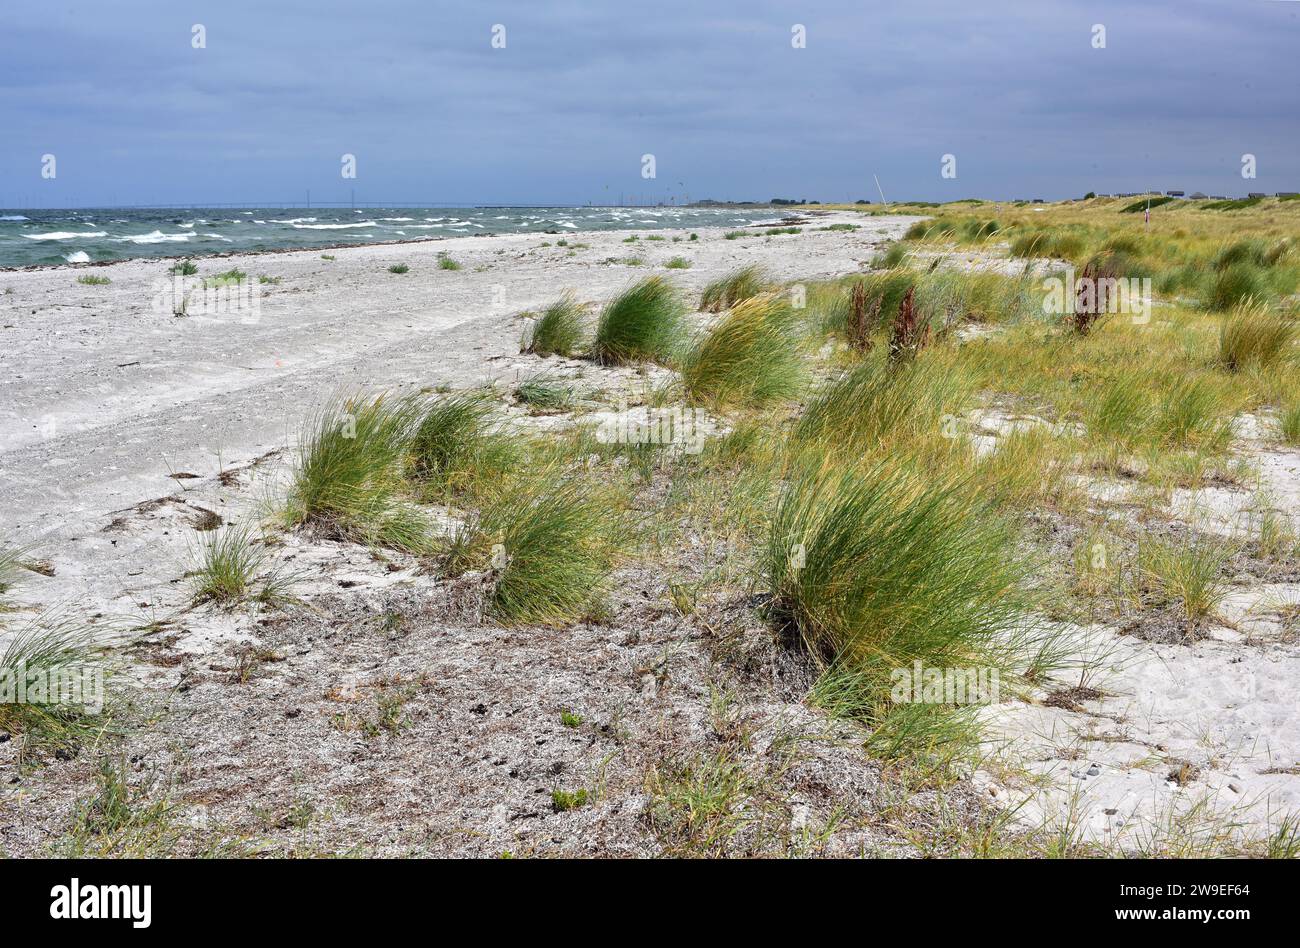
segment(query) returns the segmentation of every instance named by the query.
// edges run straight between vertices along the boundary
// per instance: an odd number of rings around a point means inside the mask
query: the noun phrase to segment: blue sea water
[[[359,244],[485,234],[536,233],[568,233],[593,230],[645,230],[740,225],[779,218],[781,211],[767,208],[618,207],[342,208],[228,208],[0,210],[0,267],[96,262],[145,257],[200,256],[214,253],[326,247],[341,244]]]

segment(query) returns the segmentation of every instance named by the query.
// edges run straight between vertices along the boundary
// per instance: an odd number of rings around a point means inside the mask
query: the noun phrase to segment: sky
[[[833,201],[879,198],[874,176],[888,200],[1051,199],[1149,188],[1230,195],[1300,190],[1300,3],[1295,0],[572,0],[366,0],[4,0],[0,7],[0,206],[11,208],[183,203],[324,203],[588,203],[788,198]],[[1243,155],[1254,155],[1257,178],[1242,178]],[[355,156],[356,178],[344,178],[344,155]]]

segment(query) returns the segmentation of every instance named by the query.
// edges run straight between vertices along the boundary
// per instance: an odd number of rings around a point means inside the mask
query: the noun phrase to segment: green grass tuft
[[[1253,299],[1265,298],[1268,294],[1268,287],[1260,267],[1250,262],[1241,261],[1231,264],[1215,272],[1210,278],[1204,302],[1208,309],[1216,311],[1226,311],[1247,303]]]
[[[267,550],[255,541],[252,528],[231,526],[213,533],[200,546],[195,557],[196,563],[189,575],[195,603],[210,602],[229,607],[254,596],[265,603],[286,598],[291,579],[275,569],[267,570]],[[261,588],[254,594],[254,588],[260,580]]]
[[[565,625],[589,613],[599,603],[617,554],[627,535],[620,499],[609,489],[579,478],[567,477],[554,467],[531,475],[489,499],[480,512],[456,534],[447,557],[447,571],[454,576],[471,569],[491,569],[494,579],[486,612],[506,625],[529,624]]]
[[[412,401],[393,402],[384,396],[357,396],[332,400],[309,420],[297,448],[297,466],[289,493],[286,515],[291,524],[310,524],[337,538],[419,552],[428,544],[428,521],[403,500],[404,467],[411,436],[419,417],[419,405]]]
[[[519,402],[541,411],[565,411],[571,409],[577,401],[577,394],[564,378],[545,373],[541,373],[523,381],[514,389],[514,395]]]
[[[104,695],[101,690],[108,667],[93,631],[57,613],[46,613],[11,631],[0,658],[0,732],[21,739],[24,747],[73,748],[101,729]],[[36,699],[29,683],[25,702],[6,692],[24,675],[26,683],[43,679],[58,688],[59,694],[46,692]]]
[[[414,429],[409,451],[411,477],[427,493],[455,494],[462,492],[477,492],[485,480],[490,481],[509,469],[517,461],[517,445],[510,436],[497,431],[496,401],[490,392],[479,390],[443,396],[424,405]]]
[[[684,328],[685,306],[677,289],[662,277],[651,276],[625,290],[607,305],[600,316],[593,345],[593,356],[603,364],[621,364],[638,361],[649,361],[668,364],[673,360],[681,344]]]
[[[794,430],[794,440],[801,445],[815,445],[826,451],[862,452],[943,437],[945,418],[960,415],[969,397],[969,387],[959,372],[921,359],[889,369],[881,353],[825,386],[810,402]]]
[[[764,294],[745,299],[708,329],[682,358],[679,370],[688,401],[724,407],[761,407],[773,402],[797,397],[804,385],[806,371],[794,330],[797,318],[789,303],[783,296]]]
[[[586,309],[585,305],[578,302],[572,293],[565,293],[561,298],[544,309],[534,325],[528,351],[539,356],[556,355],[569,356],[580,348],[586,331],[584,326]]]
[[[893,713],[891,694],[895,669],[912,669],[914,661],[935,669],[997,669],[1000,675],[1012,675],[1027,639],[1012,630],[1024,629],[1031,598],[1026,591],[1033,567],[1021,551],[1015,533],[967,483],[886,461],[851,468],[812,462],[796,466],[777,505],[765,552],[765,576],[773,597],[773,616],[789,638],[798,642],[826,668],[851,677],[851,696],[841,693],[839,702],[856,702],[861,716],[878,723]]]
[[[717,312],[731,307],[744,300],[766,291],[769,287],[769,280],[764,270],[759,265],[751,265],[739,269],[708,284],[703,291],[701,298],[701,309],[710,312]]]
[[[1291,353],[1300,329],[1300,325],[1295,318],[1274,313],[1265,305],[1248,300],[1236,307],[1222,322],[1219,343],[1219,360],[1224,367],[1235,372],[1251,367],[1267,369],[1283,360]]]
[[[1287,444],[1293,446],[1300,446],[1300,397],[1293,396],[1289,402],[1283,404],[1278,419],[1278,429],[1281,439]]]
[[[1140,568],[1149,588],[1179,603],[1187,618],[1197,624],[1212,616],[1227,594],[1229,586],[1222,574],[1234,551],[1226,544],[1201,538],[1171,544],[1149,541],[1141,545],[1139,552]]]

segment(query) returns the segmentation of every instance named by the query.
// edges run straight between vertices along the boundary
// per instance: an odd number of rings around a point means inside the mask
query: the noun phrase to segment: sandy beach
[[[515,380],[538,363],[518,354],[523,325],[514,315],[544,305],[566,288],[597,304],[650,272],[665,273],[691,291],[735,267],[758,263],[780,278],[833,276],[862,269],[881,242],[898,236],[916,218],[826,214],[812,219],[820,226],[850,218],[862,229],[777,236],[768,240],[721,240],[722,229],[704,230],[699,241],[671,243],[690,232],[663,231],[664,242],[623,243],[630,231],[479,237],[328,250],[198,258],[201,277],[235,268],[281,281],[259,286],[261,310],[255,322],[240,315],[180,318],[153,306],[171,261],[129,261],[91,268],[59,267],[0,274],[0,318],[3,364],[0,518],[13,541],[39,544],[43,556],[63,564],[42,595],[75,600],[95,611],[120,612],[167,582],[174,566],[162,555],[139,556],[156,541],[106,543],[94,539],[95,525],[118,510],[195,486],[183,473],[202,481],[290,446],[304,417],[330,395],[349,388],[408,390]],[[107,286],[80,286],[76,278],[86,271],[111,277]],[[689,270],[664,271],[663,262],[681,253],[693,261]],[[462,270],[438,270],[439,254],[451,254]],[[406,262],[411,272],[396,276],[387,267]],[[580,251],[554,245],[560,239],[585,245]],[[635,255],[645,259],[641,267],[617,263]]]

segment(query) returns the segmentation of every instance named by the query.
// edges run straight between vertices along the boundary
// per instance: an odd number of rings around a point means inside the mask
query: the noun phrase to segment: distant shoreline
[[[100,268],[141,261],[173,261],[189,259],[221,259],[235,257],[273,255],[289,253],[318,252],[369,247],[398,246],[468,238],[557,236],[564,238],[606,233],[622,233],[632,231],[645,231],[646,227],[609,227],[597,230],[550,230],[507,233],[488,231],[478,233],[405,238],[362,242],[343,242],[306,246],[253,249],[239,249],[151,256],[132,256],[111,260],[0,266],[0,273],[93,268]],[[788,206],[782,205],[771,209],[787,211],[786,215],[771,222],[770,226],[789,226],[800,217],[824,217],[836,213],[834,209],[817,207],[799,215],[793,214]],[[743,209],[765,209],[768,205],[754,205]],[[715,224],[698,224],[699,228],[719,226]],[[750,223],[742,226],[758,227],[763,225]],[[97,210],[93,208],[79,208],[78,210]],[[666,230],[676,228],[656,228]]]

